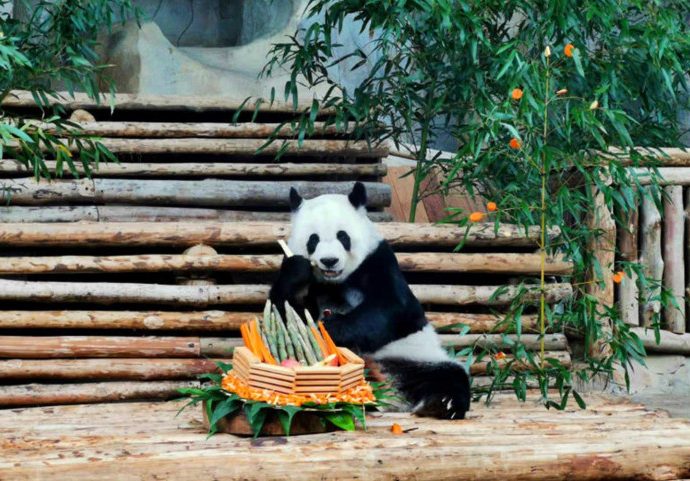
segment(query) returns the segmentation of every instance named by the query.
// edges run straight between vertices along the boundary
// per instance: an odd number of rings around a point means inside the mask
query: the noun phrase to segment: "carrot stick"
[[[321,351],[324,358],[328,356],[329,354],[328,348],[324,340],[319,332],[315,327],[311,326],[310,325],[310,330],[318,345]]]
[[[337,355],[340,366],[341,365],[347,364],[347,360],[341,355],[336,346],[334,342],[326,330],[324,325],[322,321],[319,321],[318,326],[321,333],[329,349],[329,353]]]
[[[277,364],[275,360],[271,354],[269,349],[263,342],[257,317],[254,317],[252,328],[252,334],[257,351],[261,354],[257,354],[262,358],[262,361],[272,364]]]
[[[240,330],[245,347],[249,348],[253,353],[251,341],[249,336],[247,324],[241,324],[240,329]]]
[[[261,362],[262,360],[262,355],[257,346],[253,329],[251,322],[247,322],[244,326],[245,326],[249,343],[250,350],[258,357]]]

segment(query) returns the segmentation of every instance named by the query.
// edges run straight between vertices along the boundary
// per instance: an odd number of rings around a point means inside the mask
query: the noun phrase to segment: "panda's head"
[[[356,182],[350,195],[325,194],[311,199],[303,199],[293,187],[290,192],[290,203],[293,215],[291,233],[288,244],[292,251],[311,260],[317,280],[334,283],[343,282],[377,247],[382,239],[367,216],[366,207],[366,190],[362,183]]]

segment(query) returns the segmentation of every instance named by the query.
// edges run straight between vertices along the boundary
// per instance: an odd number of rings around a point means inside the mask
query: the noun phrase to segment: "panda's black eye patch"
[[[309,238],[307,244],[307,251],[310,255],[313,254],[320,240],[319,236],[316,234],[312,234]]]
[[[346,232],[341,230],[337,232],[337,238],[341,243],[346,251],[349,251],[351,247],[351,240],[349,236]]]

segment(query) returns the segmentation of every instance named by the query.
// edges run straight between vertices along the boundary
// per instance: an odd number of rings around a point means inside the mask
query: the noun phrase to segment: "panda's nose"
[[[320,261],[325,267],[330,268],[331,268],[337,264],[338,260],[337,258],[331,257],[324,257],[326,258],[321,258]]]

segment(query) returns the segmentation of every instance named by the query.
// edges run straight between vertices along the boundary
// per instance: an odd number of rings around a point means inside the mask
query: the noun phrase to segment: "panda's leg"
[[[372,357],[381,365],[382,370],[392,382],[393,385],[412,407],[412,411],[419,415],[453,419],[463,419],[470,404],[470,390],[469,375],[462,365],[450,357],[442,347],[438,336],[431,325],[427,323],[422,329],[387,344],[374,353]]]
[[[444,419],[463,419],[470,406],[470,388],[469,377],[463,366],[454,361],[450,360],[443,362],[427,362],[405,359],[386,358],[377,360],[386,376],[411,407],[412,411],[417,415],[434,417]]]

